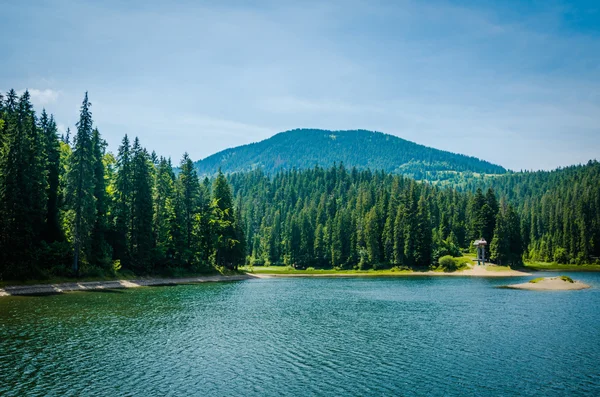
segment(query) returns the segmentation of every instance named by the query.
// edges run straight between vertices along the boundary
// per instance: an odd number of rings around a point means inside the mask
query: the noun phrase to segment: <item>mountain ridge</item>
[[[348,130],[296,129],[278,133],[264,140],[223,150],[196,162],[195,165],[200,175],[214,175],[220,169],[226,173],[247,171],[261,167],[267,174],[287,169],[304,169],[319,166],[327,167],[335,163],[342,163],[346,166],[361,169],[370,168],[410,176],[416,179],[428,179],[435,180],[444,179],[453,174],[460,173],[503,174],[509,171],[503,167],[475,157],[437,149],[406,140],[397,136],[375,131],[361,130]]]

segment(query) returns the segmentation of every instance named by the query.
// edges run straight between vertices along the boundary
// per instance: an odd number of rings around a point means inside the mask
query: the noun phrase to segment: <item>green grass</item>
[[[491,265],[487,264],[489,265],[486,265],[486,270],[489,271],[500,272],[513,270],[508,266]]]
[[[294,275],[294,274],[301,275],[323,275],[346,274],[369,275],[377,276],[382,275],[395,275],[405,273],[411,273],[411,270],[398,268],[375,270],[371,269],[367,270],[348,270],[326,269],[320,269],[308,268],[304,270],[295,269],[289,266],[255,266],[251,269],[247,267],[239,268],[242,270],[257,274],[271,274]]]
[[[574,283],[574,280],[567,276],[563,275],[559,277],[562,280],[566,282],[573,283]],[[536,278],[529,281],[529,283],[537,283],[544,280],[546,278],[542,277],[538,277],[540,278]]]
[[[303,275],[333,275],[346,274],[351,275],[380,276],[416,273],[429,270],[430,269],[416,269],[412,270],[406,267],[394,267],[390,269],[380,269],[358,270],[352,269],[348,270],[334,269],[317,269],[310,267],[304,270],[295,269],[290,266],[248,266],[239,268],[242,271],[246,271],[250,273],[260,274]],[[471,256],[462,256],[464,257],[453,258],[457,265],[456,271],[467,269],[471,260]],[[431,269],[435,272],[446,272],[447,270],[438,266]]]
[[[540,278],[536,278],[529,281],[529,283],[537,283],[542,281],[546,278],[542,277],[538,277]]]
[[[577,265],[567,264],[563,264],[540,262],[535,262],[531,261],[524,264],[525,268],[533,270],[559,271],[588,271],[593,272],[600,271],[600,265],[594,264]]]

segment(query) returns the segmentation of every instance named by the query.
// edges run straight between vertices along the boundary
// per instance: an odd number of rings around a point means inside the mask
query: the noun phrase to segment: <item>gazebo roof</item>
[[[487,241],[483,238],[482,238],[478,240],[476,240],[473,244],[473,245],[478,246],[483,245],[487,245]]]

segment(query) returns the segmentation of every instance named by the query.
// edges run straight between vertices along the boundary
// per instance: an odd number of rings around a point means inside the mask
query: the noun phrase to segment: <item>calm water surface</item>
[[[493,288],[519,279],[433,278],[286,278],[101,292],[85,292],[43,297],[12,297],[0,299],[0,396],[78,396],[82,395],[181,396],[293,396],[500,395],[600,395],[600,273],[577,273],[570,276],[593,285],[593,290],[566,292],[536,292]]]

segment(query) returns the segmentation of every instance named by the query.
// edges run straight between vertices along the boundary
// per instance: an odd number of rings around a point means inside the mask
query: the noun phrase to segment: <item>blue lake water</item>
[[[360,396],[437,395],[484,396],[537,395],[600,396],[600,273],[563,273],[594,286],[588,291],[540,292],[499,289],[494,287],[525,280],[446,277],[364,278],[283,278],[98,292],[81,292],[54,296],[0,298],[0,396],[165,396]]]

